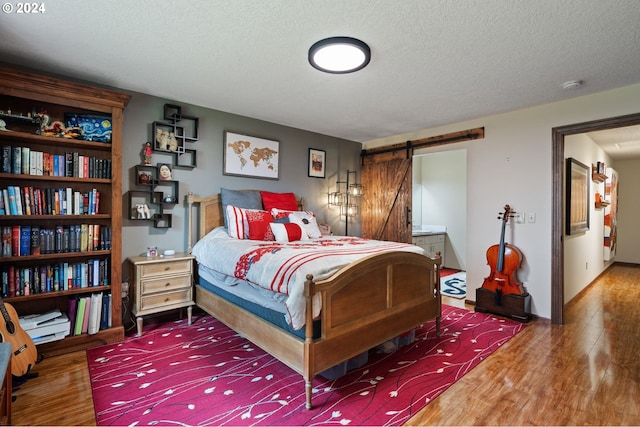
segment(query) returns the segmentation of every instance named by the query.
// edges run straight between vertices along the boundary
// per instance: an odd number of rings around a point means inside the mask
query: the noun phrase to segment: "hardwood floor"
[[[624,265],[614,265],[581,294],[568,304],[565,310],[566,325],[557,327],[544,319],[534,320],[520,333],[413,417],[406,425],[640,425],[640,309],[640,268]],[[85,353],[81,352],[43,360],[36,367],[39,376],[26,382],[15,391],[16,400],[13,404],[12,420],[14,425],[95,425],[95,421]],[[465,304],[461,301],[447,298],[445,303],[458,306]]]

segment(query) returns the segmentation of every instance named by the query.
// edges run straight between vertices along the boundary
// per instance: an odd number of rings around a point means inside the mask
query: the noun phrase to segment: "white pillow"
[[[304,211],[297,211],[289,214],[289,218],[290,222],[300,225],[303,230],[309,238],[315,239],[316,238],[320,238],[322,235],[319,229],[315,215],[309,213]]]

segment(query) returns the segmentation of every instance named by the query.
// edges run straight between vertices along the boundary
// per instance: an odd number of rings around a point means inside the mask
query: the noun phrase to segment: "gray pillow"
[[[238,191],[240,190],[232,190],[221,188],[221,198],[225,227],[227,227],[227,221],[226,208],[228,204],[236,207],[248,209],[262,209],[262,201],[260,191],[255,190]]]

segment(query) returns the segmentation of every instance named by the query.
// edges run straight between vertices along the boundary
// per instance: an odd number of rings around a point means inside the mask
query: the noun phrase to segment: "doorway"
[[[467,149],[456,148],[452,144],[450,149],[425,149],[414,152],[413,161],[412,210],[412,223],[414,231],[431,230],[446,228],[446,235],[443,256],[443,266],[456,270],[466,271],[467,201]]]
[[[552,185],[553,189],[552,202],[552,250],[551,305],[551,323],[559,325],[564,324],[564,273],[563,269],[564,263],[563,218],[562,219],[563,205],[564,140],[565,136],[636,125],[640,125],[640,113],[622,116],[552,128]]]

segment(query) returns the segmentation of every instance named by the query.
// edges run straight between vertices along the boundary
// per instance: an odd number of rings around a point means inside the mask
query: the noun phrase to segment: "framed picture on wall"
[[[310,177],[325,178],[326,170],[326,152],[323,150],[309,148],[308,169],[308,176]]]
[[[226,130],[224,135],[223,172],[224,175],[231,175],[270,179],[279,179],[279,141],[266,139],[227,131]]]
[[[590,179],[589,172],[589,167],[572,158],[567,158],[566,163],[566,229],[565,231],[567,235],[582,233],[589,230],[590,209],[589,208],[589,185]]]

